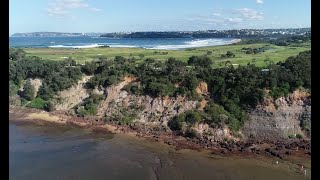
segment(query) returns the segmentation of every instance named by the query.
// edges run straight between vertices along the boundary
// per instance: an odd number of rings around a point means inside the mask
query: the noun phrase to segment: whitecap
[[[60,45],[48,46],[51,48],[94,48],[103,46],[105,45],[93,44],[89,44],[91,45],[87,45],[75,46],[70,46]]]
[[[160,45],[145,49],[153,49],[170,50],[174,50],[190,48],[201,47],[214,46],[231,44],[239,41],[239,39],[232,39],[228,40],[224,39],[196,39],[189,41],[185,41],[184,44],[180,45]]]
[[[130,45],[110,45],[110,47],[120,47],[118,48],[124,47],[133,48],[138,46]]]

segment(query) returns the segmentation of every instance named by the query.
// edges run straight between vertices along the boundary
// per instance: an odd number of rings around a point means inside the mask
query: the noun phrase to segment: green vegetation
[[[20,87],[22,81],[28,78],[39,78],[43,80],[43,83],[38,92],[38,97],[48,101],[57,92],[68,88],[79,81],[82,75],[79,64],[78,66],[75,61],[71,60],[57,61],[45,61],[37,57],[31,56],[26,56],[20,59],[9,59],[9,81],[15,84],[15,86]],[[34,98],[34,89],[28,80],[21,93],[21,97],[26,99],[30,101]]]
[[[166,50],[166,52],[160,52],[154,53],[155,51],[151,49],[133,48],[99,48],[79,49],[35,48],[28,48],[22,49],[29,55],[37,56],[48,60],[63,61],[65,57],[70,57],[77,62],[83,64],[89,61],[107,58],[108,59],[113,59],[117,56],[122,56],[125,58],[136,59],[135,63],[142,63],[145,59],[152,58],[158,61],[164,61],[171,57],[178,59],[184,62],[187,62],[191,56],[201,56],[206,55],[211,58],[212,62],[216,62],[211,66],[216,67],[224,66],[225,62],[229,61],[233,64],[245,65],[250,62],[253,57],[252,54],[247,54],[243,52],[242,48],[264,48],[265,52],[254,54],[254,58],[256,59],[256,66],[262,67],[266,65],[264,61],[267,57],[274,63],[285,60],[290,56],[294,56],[303,51],[311,50],[311,42],[293,43],[287,46],[278,46],[264,41],[252,44],[245,44],[247,40],[243,40],[238,44],[220,46],[193,48],[182,50]],[[221,55],[226,54],[228,50],[234,53],[235,57],[225,58],[221,59]],[[144,54],[144,58],[140,58],[140,54]],[[207,54],[210,50],[212,53]]]
[[[79,105],[76,109],[76,113],[80,116],[82,117],[86,116],[95,115],[97,111],[97,108],[100,102],[104,99],[104,95],[101,95],[91,94],[90,97],[86,98],[83,102],[83,103]]]
[[[293,134],[291,134],[287,137],[290,139],[296,138],[295,137],[295,135]]]
[[[174,117],[171,121],[168,122],[168,126],[173,130],[178,130],[178,131],[182,130],[183,126],[183,124],[185,124],[190,127],[191,126],[198,122],[202,121],[203,117],[203,116],[200,112],[193,110],[189,110],[191,111],[187,111],[179,115]]]
[[[311,39],[311,32],[310,32],[305,35],[301,36],[291,36],[276,38],[270,39],[272,38],[257,38],[251,39],[253,38],[248,39],[244,39],[240,42],[236,44],[251,44],[264,43],[268,43],[273,44],[279,46],[294,46],[298,45],[301,46],[301,45],[306,43],[310,43]]]
[[[300,126],[306,135],[311,135],[311,118],[310,113],[309,115],[306,111],[306,113],[303,113],[300,118]]]
[[[15,85],[13,81],[9,81],[9,97],[16,95],[19,89],[17,85],[16,84]]]
[[[23,90],[20,94],[21,97],[25,99],[30,101],[34,99],[35,93],[35,89],[33,85],[32,85],[30,81],[27,81],[25,85],[24,86]]]
[[[296,134],[296,138],[301,139],[304,137],[300,134]]]
[[[22,60],[20,59],[25,58],[26,52],[21,49],[10,48],[9,51],[9,60],[15,60],[13,61],[18,60]]]
[[[198,56],[193,56],[191,57],[190,57],[188,61],[188,65],[198,66],[203,67],[210,67],[212,63],[213,64],[212,60],[209,57],[205,56],[200,57]]]
[[[47,105],[47,102],[44,100],[40,98],[36,98],[32,100],[27,106],[28,107],[40,109],[46,109]]]
[[[235,54],[233,52],[229,51],[228,50],[226,54],[222,54],[221,57],[222,58],[234,58],[235,56]]]

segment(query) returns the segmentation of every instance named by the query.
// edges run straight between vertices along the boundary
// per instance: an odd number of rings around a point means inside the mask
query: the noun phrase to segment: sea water
[[[103,46],[107,45],[111,47],[131,47],[151,49],[172,50],[200,47],[222,45],[231,44],[237,41],[237,39],[227,38],[214,38],[206,39],[184,38],[163,38],[159,39],[155,38],[143,38],[139,39],[123,38],[110,38],[94,37],[85,36],[81,37],[9,37],[9,47],[18,47],[23,48],[27,47],[34,48],[48,48],[46,47],[55,48],[90,48]]]

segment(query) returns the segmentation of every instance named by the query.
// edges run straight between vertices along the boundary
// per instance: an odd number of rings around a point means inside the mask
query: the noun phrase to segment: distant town
[[[114,38],[256,38],[270,37],[274,38],[286,36],[311,35],[311,28],[290,28],[286,29],[250,29],[228,30],[216,30],[194,31],[177,31],[157,32],[153,31],[147,32],[125,32],[103,33],[74,33],[52,32],[42,32],[20,33],[15,33],[10,37],[73,37],[84,36]]]

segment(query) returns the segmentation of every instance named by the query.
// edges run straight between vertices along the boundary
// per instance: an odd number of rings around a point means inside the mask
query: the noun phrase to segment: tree
[[[15,60],[13,61],[20,60],[25,57],[26,53],[26,52],[19,48],[20,49],[10,48],[9,51],[9,60]]]
[[[229,57],[235,57],[235,54],[230,51],[227,51],[226,56]]]
[[[144,54],[139,54],[140,59],[144,58]]]
[[[201,121],[202,119],[201,114],[199,112],[195,111],[189,111],[187,112],[186,113],[185,118],[185,122],[192,124],[194,124]]]
[[[188,61],[188,65],[193,65],[201,67],[207,67],[211,66],[213,62],[212,61],[209,57],[205,56],[191,56]]]
[[[13,81],[9,81],[9,97],[12,96],[16,95],[18,91],[19,87],[18,89],[18,86],[13,83]]]
[[[25,99],[30,101],[34,99],[35,95],[35,89],[34,87],[29,80],[28,80],[24,86],[23,91],[21,94],[21,97]]]
[[[115,57],[114,61],[118,64],[124,64],[126,60],[124,57],[120,56],[115,56]]]

